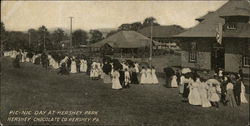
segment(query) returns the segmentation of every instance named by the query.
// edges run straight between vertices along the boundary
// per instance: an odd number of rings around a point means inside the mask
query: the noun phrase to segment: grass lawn
[[[169,89],[162,86],[164,80],[160,79],[161,84],[157,85],[131,85],[131,89],[115,90],[111,90],[111,84],[105,84],[100,80],[91,80],[86,74],[72,74],[68,76],[61,76],[56,74],[56,71],[50,70],[46,70],[40,66],[29,63],[22,63],[20,69],[16,69],[12,67],[11,59],[1,57],[1,121],[5,125],[28,125],[43,124],[50,125],[54,124],[61,125],[107,125],[152,126],[207,126],[246,126],[249,121],[249,104],[243,104],[239,107],[233,109],[229,107],[225,107],[221,105],[219,109],[211,108],[203,108],[199,106],[194,106],[181,102],[181,98],[178,93],[178,89]],[[54,110],[58,111],[65,110],[71,111],[75,110],[82,111],[89,111],[87,110],[99,111],[97,116],[100,121],[94,122],[15,122],[7,121],[10,110],[15,110],[19,111],[26,110],[34,111],[43,110]],[[76,116],[79,117],[84,117],[87,115]],[[94,115],[88,115],[89,118]]]

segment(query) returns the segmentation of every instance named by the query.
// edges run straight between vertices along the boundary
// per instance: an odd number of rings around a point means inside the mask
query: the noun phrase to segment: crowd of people
[[[9,56],[15,59],[13,62],[13,66],[20,69],[20,62],[31,62],[37,65],[41,64],[44,68],[48,69],[49,67],[58,71],[57,74],[62,75],[67,75],[77,73],[84,73],[89,76],[93,80],[97,80],[102,79],[104,83],[112,83],[112,89],[116,89],[129,88],[131,84],[157,84],[159,83],[158,79],[156,75],[156,71],[154,67],[149,65],[143,65],[141,66],[136,62],[129,60],[124,60],[120,61],[117,59],[112,59],[109,57],[103,57],[102,60],[95,58],[87,57],[83,55],[71,55],[56,53],[36,53],[19,50],[20,51],[9,51],[4,53],[4,56]]]
[[[230,105],[228,106],[234,107],[233,108],[241,105],[241,103],[248,103],[248,102],[245,96],[245,87],[243,83],[242,75],[240,74],[227,74],[221,69],[211,78],[207,80],[199,76],[196,71],[190,71],[183,73],[169,69],[165,70],[172,74],[166,81],[167,81],[167,87],[177,88],[178,87],[179,88],[179,92],[183,98],[183,102],[187,102],[192,105],[196,105],[204,107],[214,107],[219,108],[219,104],[220,102],[225,106]],[[188,68],[183,68],[186,69]]]
[[[124,60],[121,62],[117,59],[112,59],[109,57],[103,57],[103,59],[94,59],[83,55],[69,56],[70,55],[56,53],[56,55],[51,53],[37,53],[37,54],[20,50],[21,51],[13,51],[5,52],[3,56],[8,56],[14,59],[13,66],[20,69],[20,62],[31,62],[38,65],[40,64],[46,69],[50,67],[58,70],[57,74],[63,75],[67,75],[77,73],[85,73],[93,80],[97,80],[102,79],[104,83],[112,83],[112,89],[118,89],[129,88],[131,84],[158,84],[159,82],[157,77],[155,68],[153,66],[145,65],[140,65],[136,62],[129,60]],[[179,87],[179,92],[182,96],[184,102],[187,102],[192,105],[199,105],[203,107],[209,107],[213,106],[218,108],[220,101],[224,106],[229,105],[232,107],[238,106],[242,103],[248,103],[248,102],[245,96],[245,87],[242,78],[242,74],[225,74],[224,70],[219,70],[214,76],[213,78],[206,80],[198,75],[196,71],[192,71],[188,68],[184,68],[180,71],[178,70],[176,71],[169,67],[164,69],[166,76],[166,87],[175,88]]]

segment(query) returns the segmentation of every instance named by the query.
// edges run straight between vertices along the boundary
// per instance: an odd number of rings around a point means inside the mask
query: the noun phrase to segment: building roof
[[[226,22],[225,21],[221,16],[231,15],[234,16],[238,15],[239,16],[243,15],[245,16],[249,14],[250,14],[250,2],[246,0],[230,0],[220,8],[214,12],[211,12],[202,17],[204,20],[202,21],[197,25],[192,28],[191,28],[185,32],[176,35],[176,37],[215,37],[216,35],[216,31],[218,27],[219,23],[223,24]],[[246,38],[244,37],[250,38],[250,29],[248,28],[241,27],[236,29],[235,33],[231,32],[232,33],[223,33],[223,37],[233,37],[231,36],[242,38]]]
[[[89,45],[89,47],[95,47],[99,48],[103,46],[104,44],[108,44],[109,45],[113,48],[137,48],[149,46],[151,39],[148,38],[137,32],[133,31],[121,31],[112,35],[107,38],[104,39],[99,42]],[[154,41],[153,40],[153,44],[156,45],[161,45],[161,43]]]
[[[169,25],[165,26],[153,26],[152,29],[152,37],[157,38],[163,38],[170,37],[174,35],[176,35],[180,33],[185,31],[185,29],[180,26],[176,25]],[[151,26],[149,26],[144,28],[143,28],[138,31],[140,33],[147,37],[151,37]]]

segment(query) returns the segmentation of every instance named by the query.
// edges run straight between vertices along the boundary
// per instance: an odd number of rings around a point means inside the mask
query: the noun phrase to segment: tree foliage
[[[91,43],[95,43],[103,39],[103,36],[102,32],[101,32],[98,30],[90,30],[90,34],[91,36],[90,41]]]
[[[75,31],[72,33],[72,46],[75,47],[79,47],[79,45],[83,44],[84,45],[85,44],[86,46],[87,42],[88,36],[86,31],[79,29]]]

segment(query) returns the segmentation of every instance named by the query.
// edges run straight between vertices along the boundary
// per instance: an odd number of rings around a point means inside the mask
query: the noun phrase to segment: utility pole
[[[150,39],[151,37],[150,44],[150,58],[149,56],[150,67],[152,67],[152,45],[153,41],[152,37],[153,29],[153,20],[151,23],[151,34]]]
[[[30,40],[31,42],[30,37],[30,31],[29,34],[29,50],[30,48]]]
[[[45,38],[45,32],[43,37],[44,41],[43,43],[44,47],[44,51],[46,51],[46,47]]]
[[[73,17],[69,17],[70,19],[70,52],[72,52],[72,23]]]

